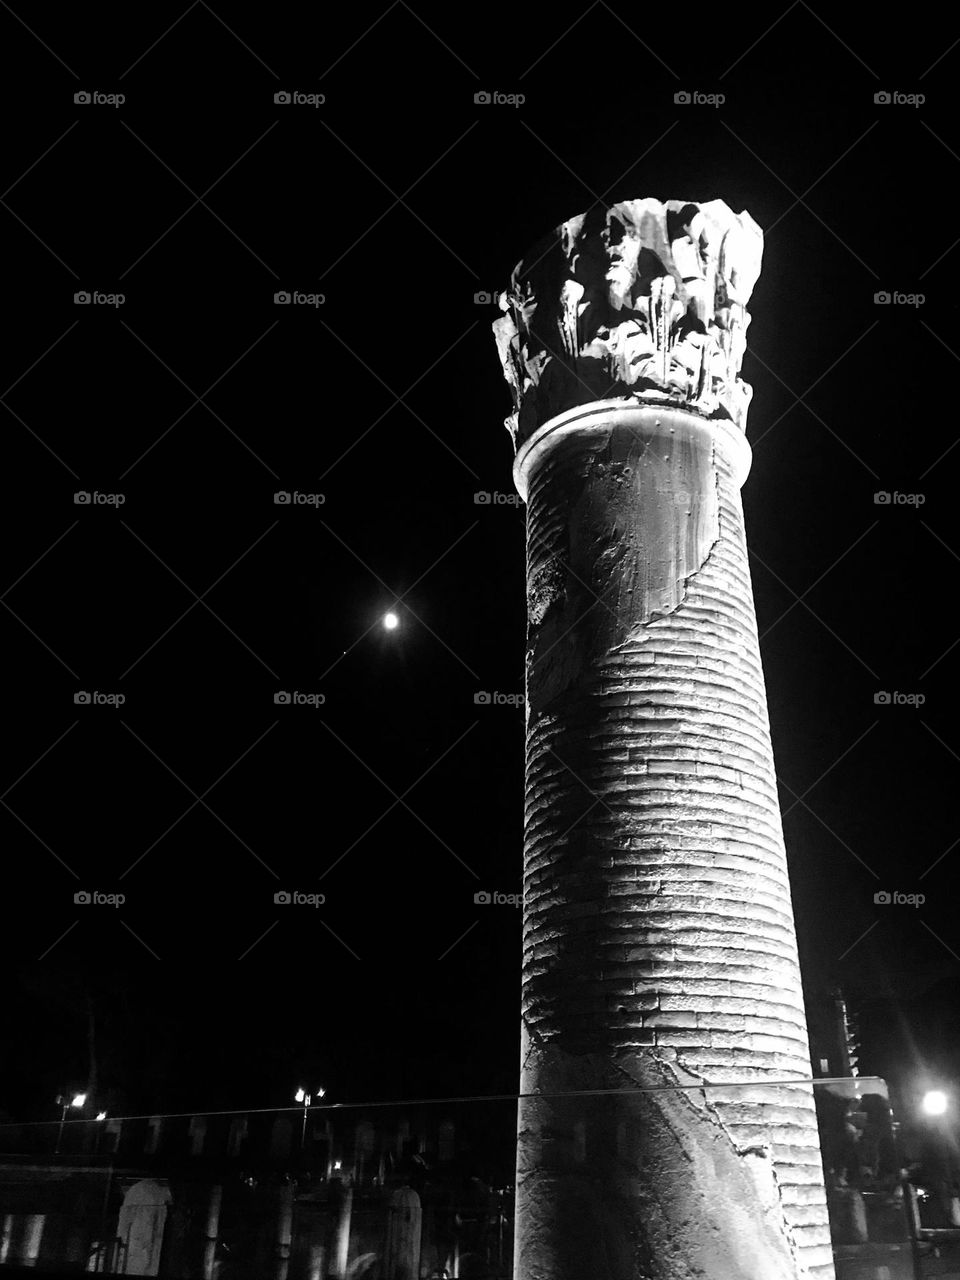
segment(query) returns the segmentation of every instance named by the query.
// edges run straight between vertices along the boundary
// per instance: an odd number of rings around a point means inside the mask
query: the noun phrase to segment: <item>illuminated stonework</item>
[[[716,201],[701,207],[644,200],[571,221],[518,268],[511,287],[516,309],[493,326],[515,400],[516,482],[527,504],[527,715],[521,1091],[526,1094],[645,1088],[649,1093],[520,1103],[515,1280],[832,1280],[833,1268],[814,1106],[810,1086],[774,1083],[810,1077],[806,1026],[740,495],[751,461],[742,423],[750,394],[738,377],[749,294],[759,269],[762,237],[752,220]]]
[[[685,404],[708,416],[726,416],[743,429],[751,390],[738,379],[749,321],[746,306],[760,271],[762,234],[747,212],[736,215],[720,200],[703,204],[645,199],[624,202],[565,221],[515,268],[509,289],[499,297],[505,316],[494,325],[506,377],[514,393],[515,413],[507,422],[518,444],[543,423],[577,405],[620,397]]]

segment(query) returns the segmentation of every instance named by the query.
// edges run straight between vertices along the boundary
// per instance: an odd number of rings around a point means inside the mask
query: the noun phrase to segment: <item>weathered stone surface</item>
[[[393,1280],[418,1280],[420,1273],[422,1210],[419,1194],[410,1187],[402,1187],[393,1192],[390,1202],[383,1274]]]
[[[563,225],[558,247],[536,250],[514,274],[512,312],[494,325],[515,399],[516,481],[527,504],[527,721],[521,1087],[524,1094],[641,1087],[650,1093],[522,1102],[518,1147],[516,1280],[833,1280],[833,1264],[811,1087],[775,1082],[809,1077],[809,1058],[795,935],[740,499],[751,456],[741,428],[749,394],[738,379],[746,302],[759,269],[760,231],[717,201],[703,207],[703,288],[690,282],[660,330],[641,325],[644,300],[668,295],[651,256],[684,284],[673,233],[682,202],[633,201]],[[639,356],[645,333],[656,338],[654,357],[621,359],[630,341]],[[679,349],[686,341],[701,352],[700,377]]]
[[[748,213],[734,214],[722,200],[703,203],[641,199],[596,209],[562,223],[518,264],[500,301],[505,314],[494,326],[505,374],[513,392],[515,411],[506,422],[518,445],[549,419],[576,406],[613,398],[683,402],[708,416],[726,416],[743,429],[751,391],[738,377],[749,323],[746,307],[760,270],[762,234]]]

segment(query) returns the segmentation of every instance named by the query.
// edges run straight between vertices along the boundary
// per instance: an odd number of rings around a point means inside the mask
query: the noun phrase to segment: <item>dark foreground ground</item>
[[[925,1256],[922,1261],[921,1273],[923,1277],[936,1277],[940,1280],[960,1280],[960,1241],[954,1241],[937,1242],[935,1247],[939,1256]]]

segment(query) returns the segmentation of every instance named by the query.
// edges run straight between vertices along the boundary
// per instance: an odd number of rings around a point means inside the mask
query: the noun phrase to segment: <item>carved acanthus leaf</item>
[[[506,423],[518,445],[555,415],[590,401],[623,398],[687,406],[708,417],[727,417],[743,429],[752,389],[739,378],[749,320],[746,306],[760,271],[763,233],[747,212],[736,214],[721,200],[702,203],[646,199],[622,202],[566,221],[517,265],[499,305],[505,314],[493,324],[505,375],[514,396],[514,412]]]

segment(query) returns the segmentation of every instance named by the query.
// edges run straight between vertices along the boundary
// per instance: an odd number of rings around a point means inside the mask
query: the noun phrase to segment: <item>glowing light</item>
[[[319,1086],[316,1091],[317,1096],[321,1098],[325,1096],[325,1089]]]
[[[342,1166],[341,1161],[337,1160],[338,1161],[334,1161],[333,1167],[335,1171],[339,1171]]]
[[[948,1100],[947,1096],[944,1092],[936,1090],[926,1092],[922,1100],[922,1106],[923,1110],[927,1115],[936,1116],[942,1115],[946,1112],[948,1105]]]
[[[81,1108],[85,1105],[87,1096],[85,1093],[77,1093],[72,1099],[70,1105],[75,1108]]]
[[[399,625],[399,618],[397,614],[391,611],[386,613],[383,618],[383,625],[386,630],[395,630]]]
[[[97,1113],[96,1120],[98,1121],[102,1121],[106,1120],[107,1116],[107,1111],[102,1111]]]
[[[307,1096],[303,1088],[299,1088],[294,1096],[294,1100],[298,1103],[303,1103]]]

